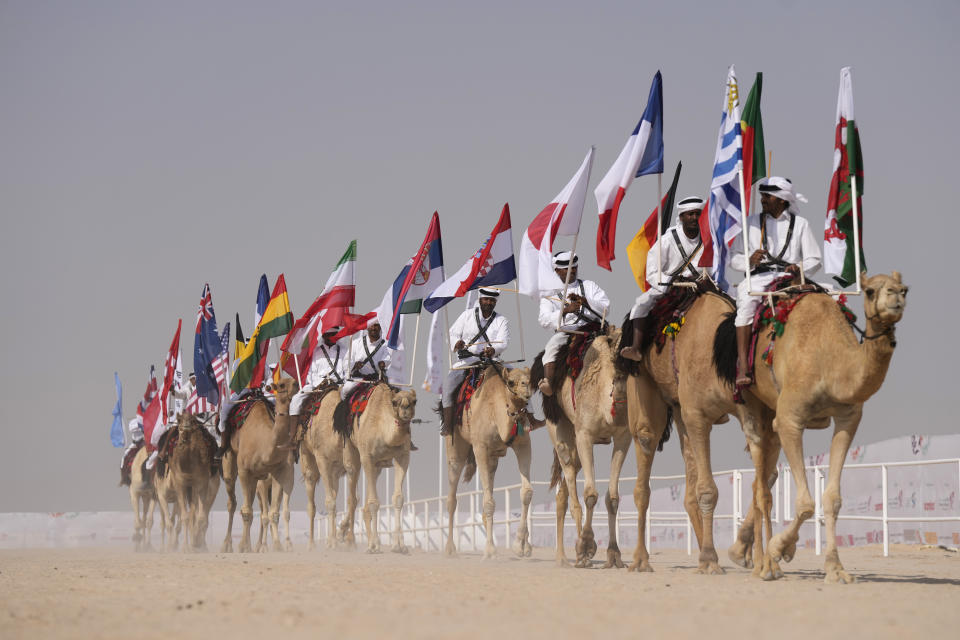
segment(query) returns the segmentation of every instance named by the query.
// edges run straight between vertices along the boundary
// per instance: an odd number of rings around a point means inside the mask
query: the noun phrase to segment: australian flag
[[[209,284],[205,284],[198,310],[194,348],[194,371],[196,378],[196,391],[198,396],[206,399],[213,405],[219,404],[219,394],[214,367],[215,360],[220,356],[222,349],[221,341],[218,332]]]

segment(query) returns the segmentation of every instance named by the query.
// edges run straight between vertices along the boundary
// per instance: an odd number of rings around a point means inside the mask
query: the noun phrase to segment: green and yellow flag
[[[284,277],[282,273],[278,278],[267,306],[251,337],[237,358],[236,370],[231,380],[231,390],[237,392],[246,387],[258,387],[263,384],[267,350],[271,338],[282,336],[289,332],[293,325],[293,316],[291,312]]]

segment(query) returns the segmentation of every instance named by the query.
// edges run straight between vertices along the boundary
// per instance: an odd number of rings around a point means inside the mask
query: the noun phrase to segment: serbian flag
[[[464,296],[467,291],[482,287],[508,283],[516,278],[516,269],[514,257],[509,206],[505,204],[497,224],[478,250],[454,275],[443,282],[424,300],[424,306],[429,312],[434,313],[455,298]]]
[[[167,418],[167,404],[169,392],[173,387],[177,368],[180,358],[180,336],[182,321],[178,319],[178,325],[165,360],[164,371],[164,381],[160,392],[153,397],[145,411],[143,429],[145,440],[148,444],[150,450],[155,449],[160,437],[164,431]]]
[[[310,368],[313,354],[318,345],[323,330],[344,325],[344,319],[355,302],[355,268],[357,253],[357,240],[352,240],[331,274],[320,294],[303,315],[295,323],[281,346],[281,368],[299,380],[303,380]]]
[[[597,239],[597,265],[611,271],[611,261],[615,259],[615,237],[618,212],[627,189],[635,177],[656,173],[663,173],[663,139],[662,78],[659,70],[653,79],[645,111],[614,164],[597,186],[594,192],[598,204],[599,220]]]
[[[576,173],[563,189],[533,220],[522,236],[519,252],[518,289],[520,293],[533,297],[540,297],[543,292],[561,289],[563,285],[553,268],[552,263],[553,246],[557,236],[576,236],[579,231],[595,149],[591,146]]]
[[[438,212],[433,212],[425,238],[417,254],[407,262],[392,285],[385,293],[380,306],[377,311],[380,323],[385,330],[389,348],[396,350],[400,349],[400,318],[402,314],[419,314],[424,299],[436,289],[444,279],[441,237]]]
[[[745,197],[745,209],[749,214],[751,201],[752,185],[766,176],[765,146],[760,106],[762,87],[762,73],[758,72],[743,109],[741,116],[741,128],[743,167],[747,190]]]
[[[648,254],[650,250],[670,225],[671,215],[673,208],[677,186],[682,164],[678,162],[674,177],[668,192],[662,200],[659,209],[654,209],[627,247],[627,255],[635,280],[642,291],[647,291],[650,286],[646,279],[646,269]],[[658,210],[662,221],[661,227],[658,234],[657,226]]]
[[[859,134],[855,120],[850,67],[844,67],[841,71],[841,80],[837,106],[833,174],[828,195],[828,209],[826,217],[823,254],[825,271],[833,276],[841,286],[846,287],[857,281],[854,250],[860,251],[860,269],[866,269],[866,265],[862,242],[863,237],[861,196],[863,192],[863,168]],[[856,179],[857,219],[859,231],[860,246],[855,249],[853,227],[853,183],[852,176]]]

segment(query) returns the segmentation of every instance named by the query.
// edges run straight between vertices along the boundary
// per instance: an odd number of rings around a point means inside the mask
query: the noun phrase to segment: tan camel
[[[616,515],[619,504],[619,476],[630,442],[625,403],[625,376],[615,369],[616,346],[619,342],[620,330],[616,328],[611,334],[597,336],[584,354],[582,371],[574,383],[567,375],[554,397],[559,405],[560,416],[552,416],[547,411],[547,425],[565,481],[566,492],[557,496],[557,562],[562,566],[568,565],[563,548],[563,526],[567,498],[574,500],[571,509],[578,526],[577,556],[576,567],[588,567],[597,549],[592,526],[593,511],[598,500],[593,452],[593,445],[613,443],[609,484],[605,500],[609,527],[609,542],[605,567],[623,567],[616,534]],[[584,498],[586,517],[581,526],[581,509],[576,487],[577,471],[582,467],[585,475]],[[531,378],[540,378],[536,365]]]
[[[253,516],[253,501],[256,496],[257,482],[269,477],[279,483],[281,495],[272,497],[270,513],[274,550],[293,550],[289,532],[289,500],[293,485],[293,468],[291,452],[289,448],[289,407],[291,398],[299,388],[297,381],[284,377],[267,388],[275,394],[275,415],[272,420],[264,402],[257,402],[248,415],[242,427],[230,434],[223,456],[223,477],[228,499],[228,526],[221,552],[232,552],[232,525],[237,502],[236,497],[236,483],[239,478],[244,500],[241,510],[243,529],[239,550],[243,552],[252,552],[250,532]],[[279,511],[281,499],[286,528],[284,542],[281,547],[279,531]]]
[[[354,524],[357,502],[357,485],[360,467],[348,464],[344,438],[333,430],[333,414],[340,400],[339,389],[333,389],[324,396],[317,412],[309,419],[300,449],[300,461],[307,497],[307,511],[309,522],[309,549],[315,549],[316,488],[319,481],[323,480],[328,526],[326,546],[332,549],[336,547],[339,539],[349,547],[355,547]],[[336,507],[340,480],[346,473],[348,477],[345,514],[338,533],[336,522]]]
[[[156,490],[157,505],[161,513],[161,521],[166,527],[163,550],[169,552],[178,550],[179,545],[179,539],[182,527],[182,513],[179,508],[177,492],[174,485],[172,476],[168,473],[161,475],[154,473],[154,482]]]
[[[713,352],[716,329],[735,308],[731,300],[711,292],[699,296],[687,311],[682,329],[658,351],[652,343],[643,350],[643,366],[630,368],[631,363],[621,359],[617,364],[631,373],[627,381],[627,409],[630,432],[636,442],[635,450],[638,472],[634,493],[638,516],[638,541],[630,571],[652,571],[645,543],[646,513],[650,497],[649,481],[655,450],[655,443],[661,443],[671,416],[676,425],[686,472],[686,487],[684,503],[700,548],[697,571],[708,574],[721,573],[713,537],[713,516],[718,497],[710,459],[710,437],[713,425],[727,423],[730,414],[737,416],[749,441],[758,444],[772,417],[749,393],[745,394],[746,405],[734,404],[730,386],[716,371],[709,356]]]
[[[502,377],[494,366],[488,366],[484,371],[483,380],[471,398],[469,406],[464,412],[461,424],[445,437],[449,479],[448,508],[448,538],[445,553],[453,556],[456,552],[453,529],[457,501],[456,490],[464,467],[469,461],[479,468],[483,494],[483,521],[487,540],[483,557],[488,558],[496,554],[493,531],[494,499],[494,478],[499,459],[505,456],[508,448],[512,448],[517,458],[522,484],[521,492],[522,514],[513,550],[518,556],[529,557],[532,552],[527,524],[529,508],[533,495],[530,473],[531,460],[530,427],[524,411],[531,394],[529,368],[504,370]]]
[[[151,535],[154,511],[157,504],[156,491],[153,480],[153,471],[145,469],[144,465],[149,456],[146,446],[142,446],[137,452],[132,462],[130,477],[129,493],[134,513],[134,533],[132,538],[135,551],[152,551]],[[161,544],[163,544],[166,524],[161,510]]]
[[[365,475],[367,496],[364,511],[365,530],[368,540],[367,553],[379,553],[381,549],[379,534],[378,515],[380,504],[377,492],[377,482],[381,469],[393,465],[394,469],[394,489],[391,502],[396,511],[396,521],[391,550],[398,553],[408,553],[402,537],[402,508],[404,503],[403,482],[408,467],[411,444],[410,424],[414,417],[416,405],[416,393],[411,390],[399,391],[382,382],[377,384],[369,398],[365,409],[352,427],[344,454],[345,466],[349,468],[362,468]]]
[[[836,541],[836,520],[841,506],[840,481],[844,461],[862,416],[863,405],[883,384],[896,344],[894,329],[903,316],[908,288],[902,282],[900,273],[895,271],[890,275],[860,276],[863,289],[866,332],[861,345],[835,301],[826,294],[810,294],[800,299],[791,312],[782,335],[774,341],[772,366],[756,366],[754,392],[767,406],[777,410],[773,425],[777,438],[767,442],[766,459],[776,461],[778,440],[787,458],[797,487],[795,518],[785,530],[770,539],[763,557],[762,575],[766,580],[781,577],[778,562],[781,558],[789,562],[795,555],[800,526],[814,514],[814,503],[807,484],[802,443],[803,430],[828,428],[832,417],[835,426],[830,449],[828,478],[822,497],[826,526],[825,583],[849,583],[855,581],[840,562]],[[770,341],[765,333],[757,343],[757,353],[764,353]],[[757,512],[765,510],[764,523],[769,528],[769,503],[758,506]],[[761,489],[769,483],[759,482]]]

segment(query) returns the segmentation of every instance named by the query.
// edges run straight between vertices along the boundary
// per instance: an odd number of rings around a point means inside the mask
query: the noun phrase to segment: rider
[[[386,346],[382,334],[382,330],[378,320],[374,318],[369,322],[366,330],[351,343],[350,360],[352,364],[349,378],[343,385],[340,391],[341,399],[346,400],[354,389],[365,381],[376,381],[382,377],[386,380],[386,373],[391,361],[391,351]]]
[[[550,381],[554,373],[555,360],[561,347],[568,341],[569,331],[576,331],[588,324],[601,324],[609,307],[609,300],[606,294],[594,281],[577,279],[578,256],[567,250],[555,254],[553,258],[554,270],[562,282],[566,283],[569,269],[569,281],[566,299],[562,299],[563,289],[548,292],[540,301],[539,322],[542,327],[556,331],[546,344],[542,360],[544,367],[544,378],[539,381],[538,387],[543,394],[549,396],[554,394]],[[563,317],[561,325],[561,312]]]
[[[455,396],[458,388],[463,381],[470,366],[479,362],[481,357],[489,359],[497,358],[508,346],[510,336],[507,318],[497,313],[495,309],[500,292],[495,289],[480,288],[477,306],[464,311],[450,329],[449,338],[452,349],[459,359],[450,370],[443,384],[442,407],[443,414],[441,434],[446,435],[452,433],[455,407]]]
[[[324,330],[322,336],[322,343],[315,349],[309,372],[302,388],[293,396],[290,406],[290,416],[294,418],[299,415],[300,408],[305,397],[317,388],[325,384],[331,384],[342,385],[345,375],[346,355],[340,341],[335,341],[334,337],[343,327],[336,326]],[[292,424],[296,424],[296,419],[290,419]]]
[[[800,194],[796,194],[791,180],[781,177],[771,177],[759,186],[762,213],[748,217],[747,225],[748,243],[751,253],[748,259],[744,251],[742,234],[737,235],[731,247],[730,265],[733,269],[746,272],[749,264],[751,279],[750,286],[754,292],[764,291],[773,280],[787,273],[798,278],[802,270],[808,276],[816,272],[822,263],[820,249],[806,219],[798,215],[797,203],[808,201]],[[747,369],[748,351],[754,314],[761,301],[760,296],[751,296],[745,278],[737,287],[737,309],[735,321],[738,353],[736,384],[741,387],[752,383],[752,373]]]
[[[701,254],[703,245],[700,233],[699,220],[704,202],[700,197],[688,197],[678,202],[677,207],[679,223],[669,228],[651,248],[647,254],[645,279],[650,288],[639,295],[630,313],[633,335],[631,346],[620,350],[623,357],[638,361],[642,360],[640,348],[642,340],[642,329],[645,319],[655,304],[668,290],[670,281],[679,276],[685,276],[698,279],[701,275],[695,267]],[[656,258],[659,250],[660,265],[658,269]]]

